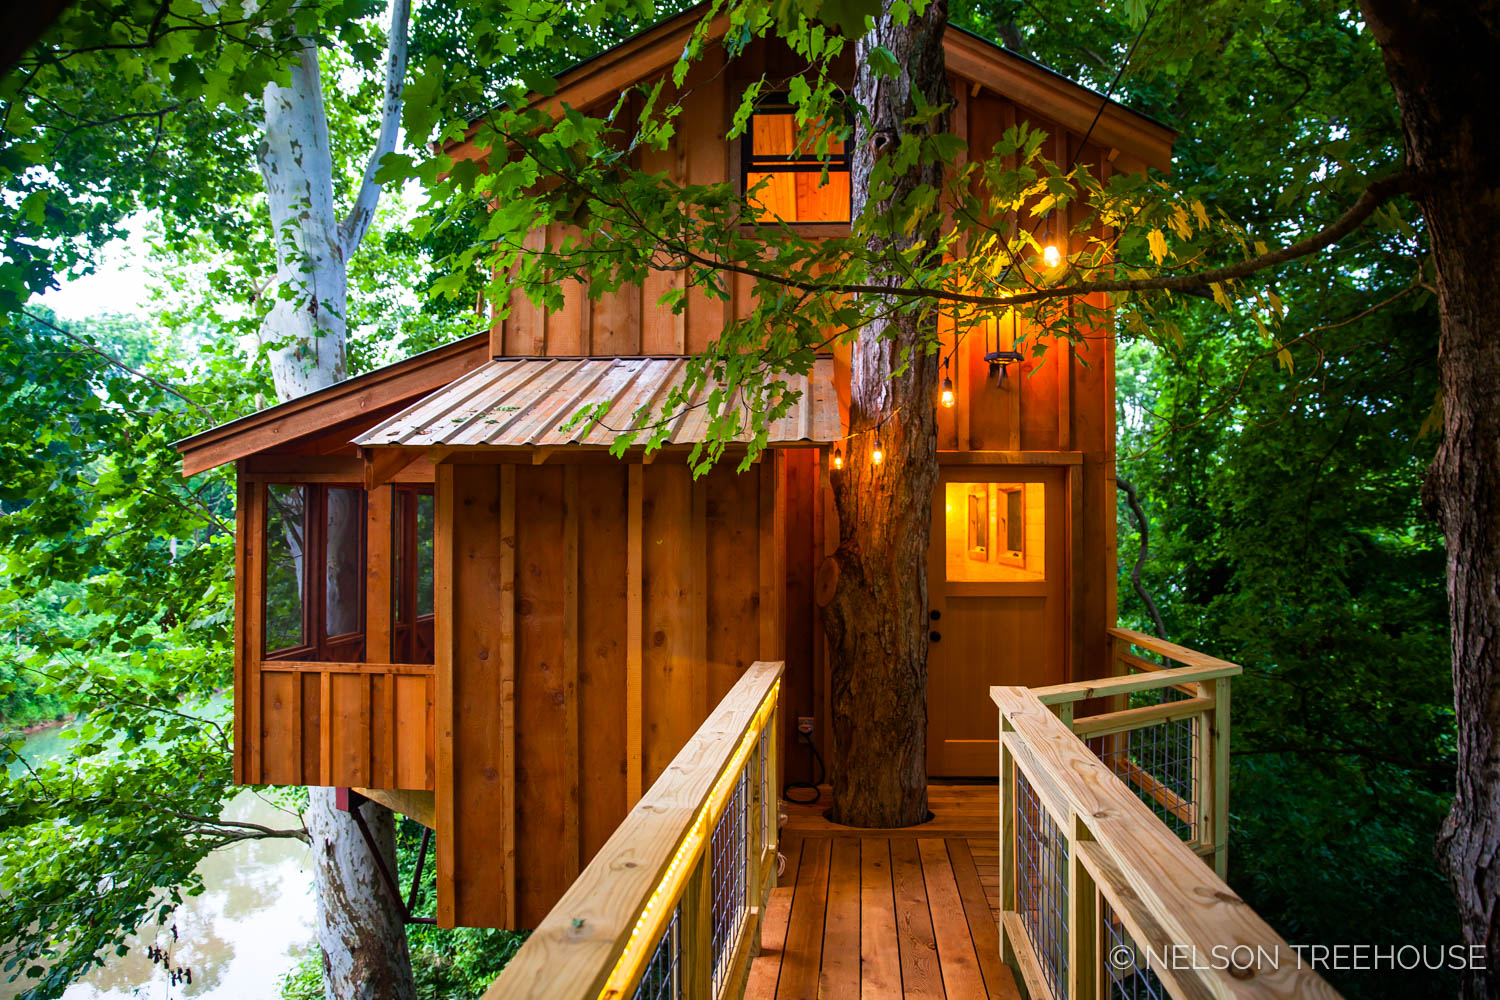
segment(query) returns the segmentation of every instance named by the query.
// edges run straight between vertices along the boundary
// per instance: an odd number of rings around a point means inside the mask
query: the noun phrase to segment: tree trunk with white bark
[[[267,349],[277,395],[284,402],[346,378],[347,261],[370,226],[381,189],[373,179],[381,157],[394,150],[399,129],[411,0],[393,0],[381,128],[352,209],[341,222],[335,212],[333,166],[317,49],[310,39],[304,46],[287,85],[269,84],[264,92],[265,136],[257,155],[267,191],[274,236],[277,281],[274,302],[260,329],[260,341]],[[305,819],[311,837],[325,996],[332,1000],[414,1000],[415,992],[402,908],[383,882],[375,859],[350,814],[337,810],[334,788],[312,788]],[[388,870],[396,871],[394,815],[387,808],[367,802],[363,812]]]

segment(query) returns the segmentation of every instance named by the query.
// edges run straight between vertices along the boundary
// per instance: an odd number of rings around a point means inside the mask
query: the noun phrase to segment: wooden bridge
[[[932,822],[899,830],[854,830],[828,822],[818,807],[781,802],[775,734],[782,663],[755,663],[631,812],[486,994],[487,1000],[676,1000],[876,998],[1086,1000],[1121,997],[1337,997],[1226,884],[1229,686],[1240,667],[1137,633],[1113,628],[1114,676],[1038,689],[993,687],[1000,772],[998,785],[934,785],[930,790]]]

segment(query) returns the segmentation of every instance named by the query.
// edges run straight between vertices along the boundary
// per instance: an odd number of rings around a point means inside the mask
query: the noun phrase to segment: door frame
[[[965,457],[951,462],[940,452],[940,468],[931,503],[932,517],[927,568],[929,612],[934,608],[936,597],[946,611],[947,599],[956,597],[1047,598],[1051,590],[1059,604],[1057,621],[1060,632],[1058,654],[1063,681],[1074,676],[1074,557],[1077,550],[1078,506],[1075,499],[1082,459],[1081,453],[1057,453],[1061,461],[1018,462],[1014,460],[990,460],[978,453],[959,453]],[[1058,582],[1042,581],[947,582],[944,571],[945,558],[939,558],[946,545],[946,525],[938,507],[948,484],[967,482],[1040,482],[1060,492],[1056,508],[1049,504],[1059,523],[1054,527],[1049,516],[1045,544],[1048,575],[1056,568]],[[934,713],[930,667],[927,700],[929,774],[932,767],[932,723]]]

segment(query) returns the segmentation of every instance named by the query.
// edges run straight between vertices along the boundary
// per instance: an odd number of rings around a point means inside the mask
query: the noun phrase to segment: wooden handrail
[[[1149,807],[1074,734],[1033,691],[1019,687],[991,687],[991,698],[999,708],[1001,729],[1002,951],[1023,974],[1036,975],[1039,965],[1018,915],[1016,859],[1016,779],[1023,776],[1067,843],[1069,928],[1079,936],[1069,939],[1069,997],[1078,1000],[1095,996],[1092,983],[1106,955],[1097,935],[1100,919],[1094,889],[1122,921],[1138,945],[1159,957],[1151,967],[1174,997],[1335,997],[1339,995],[1310,969],[1299,965],[1296,952],[1155,816]],[[1027,984],[1033,997],[1052,995],[1043,978]],[[1164,955],[1195,959],[1161,963]],[[1214,959],[1236,949],[1224,963]]]
[[[1138,631],[1117,627],[1107,628],[1107,634],[1111,637],[1159,654],[1188,666],[1207,667],[1234,667],[1237,672],[1241,669],[1238,665]]]
[[[487,1000],[589,1000],[626,995],[636,982],[680,899],[686,912],[703,874],[706,844],[739,776],[756,756],[762,731],[772,726],[783,662],[756,662],[749,668],[627,816],[486,992]],[[751,858],[746,892],[761,892],[761,857]],[[748,937],[740,960],[748,960]]]
[[[1044,704],[1051,705],[1069,703],[1102,697],[1127,694],[1166,687],[1174,687],[1226,677],[1239,676],[1243,667],[1220,660],[1217,665],[1160,669],[1148,672],[1053,685],[1034,689],[1034,693]]]

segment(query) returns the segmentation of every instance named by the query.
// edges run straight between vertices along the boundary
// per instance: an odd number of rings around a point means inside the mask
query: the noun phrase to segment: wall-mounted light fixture
[[[998,318],[993,321],[994,335],[994,346],[990,347],[990,330],[986,328],[986,352],[983,359],[989,364],[989,375],[995,378],[996,386],[1001,387],[1008,376],[1008,364],[1021,362],[1025,359],[1021,352],[1015,349],[1018,337],[1018,328],[1017,311],[1013,308],[1011,312],[1013,323],[1012,350],[1000,350],[998,327],[999,323]]]

